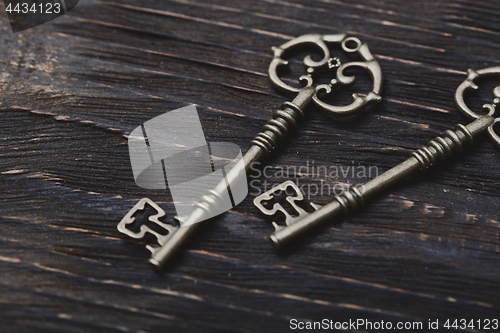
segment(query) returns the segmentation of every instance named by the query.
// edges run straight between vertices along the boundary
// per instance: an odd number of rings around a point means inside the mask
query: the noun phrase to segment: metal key
[[[418,172],[426,170],[448,159],[452,156],[457,156],[464,152],[464,148],[473,146],[474,139],[487,131],[494,143],[500,148],[500,138],[493,127],[500,122],[500,117],[494,118],[496,108],[500,106],[500,85],[493,90],[494,99],[492,104],[486,104],[482,107],[488,110],[488,115],[480,116],[469,109],[464,100],[464,92],[470,89],[476,90],[479,88],[473,81],[483,76],[500,75],[500,66],[476,71],[469,70],[468,77],[458,88],[455,95],[456,105],[467,117],[474,120],[469,124],[465,126],[461,124],[456,125],[454,131],[448,130],[444,132],[442,136],[432,140],[425,146],[413,152],[410,158],[379,176],[361,186],[351,187],[328,204],[318,209],[317,205],[312,206],[318,210],[311,213],[300,211],[298,216],[291,219],[287,217],[287,226],[283,227],[274,223],[276,230],[270,237],[272,244],[277,248],[281,247],[307,231],[325,223],[342,214],[347,215],[363,206],[367,200],[403,179]],[[284,211],[283,207],[279,206],[268,209],[262,205],[262,201],[270,200],[275,190],[271,190],[255,198],[254,203],[264,214],[271,215],[277,211]],[[296,192],[301,190],[293,182],[289,181],[282,184],[278,189],[285,190],[288,185],[294,187]]]
[[[214,189],[203,195],[195,206],[194,212],[182,221],[184,226],[169,232],[167,237],[156,237],[161,247],[151,248],[152,256],[149,262],[153,268],[159,269],[172,257],[184,242],[198,226],[200,221],[204,220],[213,215],[211,211],[220,204],[222,199],[221,195],[243,170],[249,170],[252,163],[261,162],[275,150],[298,125],[303,119],[303,111],[309,104],[314,104],[323,110],[339,116],[348,116],[356,113],[368,105],[381,101],[380,93],[382,84],[382,72],[378,63],[372,55],[367,44],[361,43],[357,38],[349,37],[345,34],[324,35],[318,34],[307,34],[294,39],[278,47],[273,47],[274,57],[270,65],[268,72],[272,85],[281,91],[297,94],[293,101],[283,103],[281,109],[273,113],[273,117],[267,123],[259,134],[251,141],[250,148],[243,157],[243,163],[241,168],[235,167],[228,172],[226,176],[227,181],[222,181]],[[359,68],[368,72],[372,79],[373,85],[372,91],[365,96],[353,94],[353,102],[345,106],[333,106],[319,99],[318,93],[322,91],[329,95],[336,89],[354,84],[356,77],[344,75],[344,71],[350,68]],[[314,61],[309,55],[302,59],[308,73],[300,77],[299,81],[307,83],[304,88],[295,88],[282,81],[278,74],[278,69],[289,64],[283,57],[292,50],[306,46],[312,46],[323,52],[323,58],[319,61]],[[339,58],[332,58],[328,45],[339,46],[347,53],[357,53],[362,60],[341,64]],[[331,71],[334,78],[329,83],[313,86],[313,78],[314,74],[323,70]],[[128,219],[120,223],[119,230],[126,228],[126,224],[133,222],[131,214]],[[144,235],[137,233],[135,238],[139,238]]]

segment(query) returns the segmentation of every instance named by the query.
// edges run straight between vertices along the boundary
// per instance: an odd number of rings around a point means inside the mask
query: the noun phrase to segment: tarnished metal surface
[[[493,103],[482,106],[488,111],[487,115],[481,116],[470,110],[464,101],[464,93],[469,89],[479,89],[474,80],[484,76],[500,75],[500,66],[477,71],[469,70],[468,78],[458,87],[455,97],[456,104],[463,114],[474,121],[467,125],[458,124],[453,131],[449,130],[445,131],[442,136],[432,140],[425,146],[413,152],[410,158],[379,176],[361,186],[352,187],[340,195],[335,197],[333,201],[315,212],[308,214],[301,214],[300,218],[294,219],[291,224],[276,230],[270,237],[274,247],[281,247],[305,232],[342,214],[347,215],[363,206],[366,200],[372,197],[403,179],[418,172],[426,170],[452,157],[462,154],[466,148],[473,146],[474,139],[487,131],[496,145],[500,147],[500,138],[494,127],[500,120],[500,118],[492,118],[500,104],[500,86],[496,87],[493,92],[494,98]],[[265,197],[269,194],[266,192],[259,197]],[[261,205],[255,205],[262,211]],[[260,198],[256,198],[257,203]]]
[[[280,110],[274,112],[271,120],[263,127],[261,132],[252,140],[250,148],[243,158],[245,169],[249,169],[253,163],[260,162],[282,144],[303,119],[304,110],[309,104],[313,103],[326,111],[339,116],[348,116],[358,112],[368,105],[381,101],[382,73],[380,66],[370,52],[367,45],[360,42],[358,38],[348,37],[344,34],[332,35],[308,34],[294,39],[278,47],[273,47],[274,57],[269,68],[269,77],[273,86],[284,92],[298,93],[293,102],[284,102]],[[208,215],[212,206],[211,202],[217,202],[220,193],[226,189],[228,184],[222,181],[216,188],[203,196],[198,203],[195,210],[184,222],[191,225],[179,228],[172,232],[162,247],[153,253],[150,263],[154,269],[161,269],[165,263],[169,260],[197,227],[198,223],[190,224],[191,222],[204,220],[204,216]],[[373,81],[373,90],[364,97],[353,93],[353,102],[346,106],[335,106],[324,103],[317,97],[317,93],[323,89],[328,94],[344,86],[352,85],[355,81],[355,76],[345,76],[344,71],[352,67],[361,68],[368,72]],[[306,56],[303,61],[307,74],[300,77],[300,81],[306,82],[305,87],[299,89],[289,86],[280,79],[277,72],[278,68],[289,63],[281,57],[292,49],[307,48],[311,46],[322,49],[324,55],[323,59],[317,63],[310,56]],[[339,44],[344,51],[348,53],[358,52],[363,61],[359,61],[342,64],[335,58],[331,57],[328,44]],[[313,74],[319,71],[328,71],[332,73],[332,78],[329,84],[313,85]],[[241,170],[233,169],[226,175],[229,183]]]

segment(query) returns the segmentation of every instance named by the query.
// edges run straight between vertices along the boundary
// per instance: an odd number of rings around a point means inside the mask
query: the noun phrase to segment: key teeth
[[[316,210],[317,210],[323,207],[323,205],[316,204],[312,202],[310,202],[310,205]]]
[[[179,226],[175,226],[170,224],[161,222],[159,219],[166,215],[163,209],[150,199],[146,198],[143,198],[133,206],[118,225],[118,231],[123,234],[135,239],[141,239],[143,240],[147,233],[157,238],[155,244],[160,246],[144,245],[151,253],[154,256],[156,252],[160,250],[163,245],[166,244],[171,237],[179,228],[181,219],[177,216],[173,217],[179,224]],[[134,222],[135,218],[132,216],[138,211],[144,211],[146,205],[150,206],[156,210],[156,214],[150,215],[147,219],[155,224],[166,232],[165,234],[156,232],[156,231],[149,228],[146,224],[142,224],[139,232],[134,232],[127,228],[126,226]]]
[[[303,201],[304,199],[303,194],[297,184],[290,180],[288,180],[266,192],[259,195],[253,201],[254,205],[258,208],[261,213],[268,216],[272,216],[280,211],[285,217],[285,226],[278,225],[276,222],[271,222],[277,232],[283,229],[308,215],[307,211],[306,211],[295,203],[295,201]],[[287,195],[286,200],[293,208],[297,212],[298,216],[291,215],[279,203],[275,203],[272,208],[267,208],[263,206],[262,201],[273,199],[275,191],[286,191],[289,186],[293,188],[296,195]],[[322,206],[309,201],[309,205],[315,210],[319,210]]]
[[[151,253],[152,257],[155,253],[160,247],[154,247],[150,245],[146,245],[146,249],[148,249]]]
[[[279,225],[275,222],[272,222],[273,227],[274,225],[275,231],[276,232],[277,232],[285,228],[285,227]]]

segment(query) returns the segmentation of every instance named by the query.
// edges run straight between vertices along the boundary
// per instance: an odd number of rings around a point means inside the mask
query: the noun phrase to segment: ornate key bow
[[[316,34],[307,34],[294,39],[278,47],[273,47],[274,57],[270,65],[268,73],[271,81],[276,88],[282,91],[292,93],[299,93],[302,88],[295,88],[283,82],[278,75],[278,69],[284,66],[288,66],[289,62],[281,58],[286,54],[293,49],[310,45],[320,49],[324,54],[323,59],[319,61],[314,61],[309,54],[303,59],[303,63],[307,70],[307,74],[300,77],[299,81],[305,81],[307,87],[313,86],[313,74],[321,70],[335,70],[336,77],[331,80],[329,84],[321,84],[316,87],[314,95],[312,99],[315,104],[324,110],[340,116],[346,116],[351,115],[359,111],[369,104],[381,101],[380,93],[382,85],[382,72],[380,66],[371,53],[367,44],[362,44],[359,39],[353,37],[349,37],[345,34],[326,35]],[[356,79],[354,76],[348,76],[343,73],[349,68],[360,68],[366,70],[370,75],[373,81],[373,90],[366,96],[362,97],[357,94],[353,94],[353,103],[346,106],[336,106],[330,105],[320,100],[317,95],[322,89],[328,94],[332,93],[333,89],[354,84]],[[350,53],[357,53],[365,61],[358,61],[341,64],[339,57],[331,57],[330,49],[327,44],[340,45],[345,52]],[[354,47],[349,47],[349,44],[354,44]]]

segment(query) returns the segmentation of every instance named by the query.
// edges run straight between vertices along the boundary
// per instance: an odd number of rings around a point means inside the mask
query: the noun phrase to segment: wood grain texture
[[[448,128],[467,121],[454,107],[453,94],[468,70],[500,65],[500,3],[485,0],[417,1],[262,0],[248,1],[207,0],[135,1],[128,0],[96,1],[83,1],[67,15],[42,26],[13,35],[5,14],[0,14],[0,156],[0,331],[16,332],[288,332],[290,319],[343,321],[358,318],[396,322],[459,319],[500,318],[500,277],[499,152],[486,137],[469,154],[433,171],[407,180],[368,204],[360,213],[331,224],[287,251],[277,254],[266,241],[273,228],[252,205],[253,194],[232,210],[205,224],[165,274],[154,274],[146,265],[149,254],[142,243],[127,239],[116,231],[117,223],[140,198],[148,196],[164,208],[171,220],[175,214],[171,198],[163,192],[140,189],[134,182],[128,154],[127,136],[137,125],[167,111],[194,103],[198,109],[208,141],[233,141],[245,150],[278,105],[294,97],[278,93],[269,84],[266,72],[272,56],[270,48],[305,33],[349,33],[367,42],[384,70],[384,102],[348,119],[336,119],[311,108],[301,128],[277,156],[268,161],[270,167],[305,166],[308,160],[318,166],[376,166],[382,172],[407,158],[408,154]],[[303,184],[318,184],[323,177],[302,177]],[[325,181],[343,183],[357,180],[348,176]],[[314,196],[314,202],[328,203],[330,196]],[[273,176],[266,181],[275,184],[285,180]],[[490,102],[491,89],[483,95]]]

